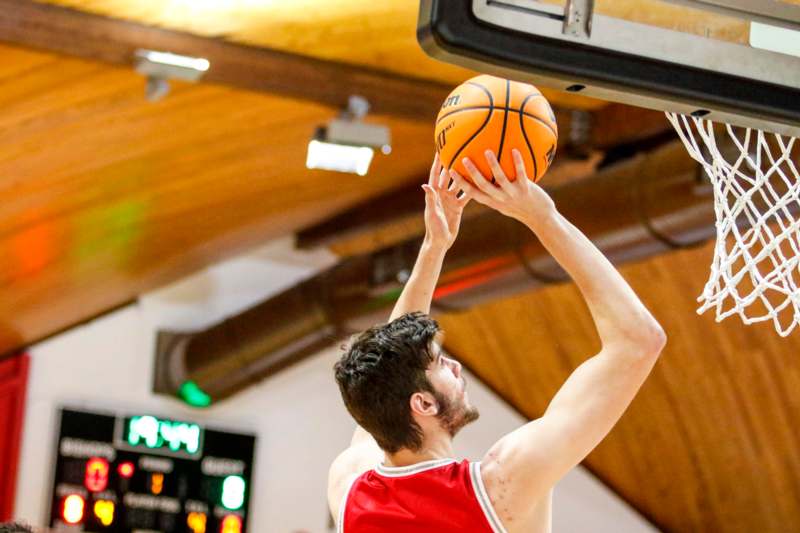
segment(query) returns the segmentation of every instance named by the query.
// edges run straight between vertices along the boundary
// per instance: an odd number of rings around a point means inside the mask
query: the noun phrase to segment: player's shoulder
[[[526,483],[521,483],[524,477],[515,465],[517,460],[518,450],[514,443],[514,439],[509,439],[507,435],[494,444],[481,459],[479,472],[482,488],[502,524],[527,523],[530,517],[530,509],[537,506],[537,496],[525,488]]]
[[[332,461],[328,475],[328,502],[332,513],[337,516],[340,503],[354,480],[365,472],[375,467],[381,459],[367,442],[353,445],[344,450]]]
[[[480,470],[482,479],[486,482],[490,482],[505,477],[504,467],[508,465],[507,460],[509,454],[514,452],[512,448],[505,438],[502,438],[489,448],[489,449],[481,459],[480,464]]]
[[[505,511],[499,513],[504,520],[510,517],[520,519],[529,515],[532,511],[534,502],[538,502],[547,497],[553,487],[544,485],[540,475],[540,469],[550,460],[548,451],[525,439],[525,433],[535,428],[539,421],[535,420],[500,438],[486,453],[480,461],[480,475],[487,494],[496,508]]]
[[[334,459],[329,468],[327,494],[328,504],[331,512],[334,517],[338,516],[340,504],[343,499],[345,492],[357,475],[352,468],[353,459],[351,450],[348,448],[342,452]]]
[[[352,477],[360,474],[361,455],[358,450],[359,446],[350,446],[339,454],[332,462],[329,469],[328,480],[329,494],[332,489],[341,488],[342,485],[349,484]]]

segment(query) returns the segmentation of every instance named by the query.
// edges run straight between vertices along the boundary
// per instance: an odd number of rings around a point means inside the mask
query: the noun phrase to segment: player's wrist
[[[434,238],[426,235],[421,246],[421,253],[434,255],[439,254],[443,255],[449,249],[450,245],[446,240]]]
[[[523,215],[519,217],[519,221],[526,225],[530,229],[536,233],[557,227],[559,223],[560,215],[554,207],[549,207],[545,209],[528,209]]]

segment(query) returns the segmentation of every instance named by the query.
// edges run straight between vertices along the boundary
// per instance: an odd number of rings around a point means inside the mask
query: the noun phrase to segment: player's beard
[[[465,426],[479,418],[479,412],[477,408],[466,404],[463,393],[454,400],[438,392],[433,393],[439,405],[439,412],[437,416],[442,427],[453,437]]]

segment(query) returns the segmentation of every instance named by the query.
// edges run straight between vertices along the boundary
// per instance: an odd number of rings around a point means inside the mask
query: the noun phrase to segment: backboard
[[[500,0],[421,0],[417,39],[430,56],[477,70],[603,99],[706,118],[715,121],[800,137],[800,0]]]

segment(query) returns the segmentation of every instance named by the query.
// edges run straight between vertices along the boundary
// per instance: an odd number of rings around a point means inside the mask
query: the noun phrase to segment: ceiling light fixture
[[[201,78],[211,65],[207,59],[202,58],[179,55],[168,52],[142,49],[138,49],[135,53],[135,62],[134,67],[136,71],[147,77],[146,96],[150,101],[156,101],[164,97],[169,92],[169,79],[179,79],[194,82]]]
[[[370,108],[367,100],[359,96],[351,96],[348,101],[348,107],[339,117],[318,128],[308,146],[306,165],[308,169],[321,169],[365,175],[373,158],[375,148],[379,148],[383,154],[389,154],[391,150],[391,137],[389,127],[382,125],[368,124],[361,121]]]

